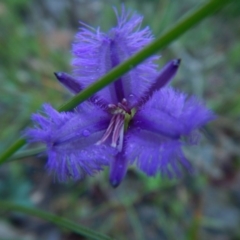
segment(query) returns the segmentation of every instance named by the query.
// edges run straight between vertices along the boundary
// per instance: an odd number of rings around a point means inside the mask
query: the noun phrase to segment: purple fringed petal
[[[29,129],[25,132],[25,136],[31,141],[40,141],[46,144],[48,157],[47,167],[49,171],[55,174],[60,181],[64,181],[69,178],[78,179],[83,178],[85,174],[92,175],[97,171],[101,170],[103,165],[108,165],[114,154],[113,150],[110,146],[104,145],[96,145],[96,144],[102,136],[110,120],[110,116],[99,108],[96,107],[88,102],[86,102],[77,108],[75,112],[59,113],[49,105],[45,104],[44,107],[45,118],[42,114],[34,114],[33,119],[36,124],[35,128]],[[92,113],[94,113],[96,117],[92,118]]]
[[[58,129],[58,126],[64,125],[63,124],[74,116],[74,114],[70,112],[66,113],[60,113],[53,108],[48,104],[44,104],[43,106],[43,110],[42,112],[44,115],[38,113],[31,116],[32,120],[35,124],[35,128],[27,129],[25,132],[26,136],[30,142],[35,142],[39,141],[47,143],[51,145],[52,137]]]
[[[136,160],[137,166],[149,176],[154,175],[160,172],[169,176],[180,176],[181,172],[179,166],[184,165],[189,170],[191,170],[190,164],[185,158],[181,149],[182,145],[182,136],[189,138],[193,142],[193,136],[196,136],[196,132],[198,129],[209,121],[214,119],[214,114],[210,111],[198,100],[194,97],[188,98],[186,94],[174,90],[174,89],[165,87],[160,90],[155,92],[151,98],[138,110],[131,121],[129,130],[127,134],[126,154],[130,159],[132,161]]]
[[[177,139],[184,135],[191,135],[191,132],[197,129],[215,118],[214,114],[209,110],[198,100],[194,97],[189,97],[185,94],[175,90],[169,87],[166,87],[154,93],[152,97],[137,111],[132,122],[132,126],[161,134],[165,136],[173,139]]]
[[[137,167],[144,172],[149,176],[155,176],[158,172],[169,177],[181,177],[181,166],[184,166],[188,171],[192,171],[191,165],[186,159],[183,154],[181,149],[182,143],[177,140],[172,140],[171,138],[167,138],[158,134],[144,130],[134,128],[128,132],[126,148],[125,154],[131,162],[131,163],[136,162]]]
[[[184,107],[182,111],[181,117],[181,121],[186,123],[188,128],[188,132],[189,134],[192,130],[197,129],[208,123],[208,122],[213,120],[217,117],[216,116],[211,110],[207,109],[205,105],[198,99],[194,96],[190,96],[185,103]]]
[[[95,32],[90,29],[81,28],[80,32],[76,36],[76,40],[73,46],[72,52],[74,57],[72,63],[74,69],[74,73],[83,85],[85,87],[86,87],[94,82],[113,68],[127,59],[141,49],[152,40],[152,37],[149,28],[139,30],[143,18],[135,14],[129,18],[129,14],[123,10],[122,16],[117,16],[118,20],[118,25],[107,34],[101,33],[99,29]],[[120,78],[115,82],[109,85],[95,95],[99,96],[109,103],[113,103],[116,104],[126,98],[132,105],[139,101],[143,95],[152,84],[157,77],[157,67],[153,62],[157,57],[151,57],[141,64]]]
[[[92,136],[90,140],[88,138],[88,145],[83,143],[83,139],[76,139],[72,140],[68,143],[66,143],[48,148],[48,161],[46,167],[50,173],[52,173],[57,177],[59,181],[65,181],[68,179],[78,180],[88,175],[92,176],[98,171],[102,170],[103,166],[108,165],[113,161],[113,153],[112,148],[105,145],[96,145],[96,140],[98,140],[101,134],[100,132],[98,135]]]

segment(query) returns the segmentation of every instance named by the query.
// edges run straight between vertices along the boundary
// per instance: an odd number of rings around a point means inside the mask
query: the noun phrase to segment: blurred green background
[[[186,175],[180,180],[167,180],[160,177],[148,178],[134,169],[130,169],[124,181],[116,190],[109,187],[107,170],[93,178],[88,177],[81,182],[61,184],[54,182],[52,177],[48,176],[44,168],[46,160],[44,156],[26,158],[5,164],[0,167],[0,199],[13,201],[30,206],[35,206],[67,218],[118,239],[161,240],[182,239],[193,240],[197,239],[230,240],[240,239],[240,149],[239,145],[240,135],[240,40],[240,1],[236,1],[212,17],[205,20],[182,36],[161,53],[160,66],[173,58],[182,58],[182,64],[177,76],[172,83],[175,87],[204,99],[207,105],[217,113],[218,119],[209,125],[199,146],[186,149],[186,154],[196,168],[196,174],[192,176]],[[170,0],[132,0],[128,1],[112,0],[41,0],[8,0],[0,2],[0,148],[1,152],[20,136],[21,132],[29,123],[31,113],[37,111],[44,102],[49,102],[57,108],[70,97],[69,93],[59,85],[53,74],[54,71],[62,71],[71,72],[70,62],[71,58],[70,50],[73,39],[82,21],[94,27],[100,26],[105,32],[117,22],[111,6],[120,8],[122,3],[129,9],[144,15],[144,26],[149,25],[155,36],[159,36],[163,31],[173,24],[190,9],[205,1],[187,0],[176,1]],[[20,214],[1,211],[0,216],[0,240],[79,240],[84,238],[36,218]]]

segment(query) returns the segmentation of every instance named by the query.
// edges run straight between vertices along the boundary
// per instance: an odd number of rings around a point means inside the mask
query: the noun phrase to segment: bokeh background
[[[108,182],[108,169],[93,178],[89,177],[79,182],[57,183],[46,172],[44,168],[46,160],[45,156],[34,156],[26,157],[6,163],[0,167],[0,199],[13,201],[28,206],[34,206],[67,218],[118,239],[157,240],[182,239],[195,240],[236,240],[240,238],[240,108],[240,2],[236,0],[221,11],[197,25],[161,52],[160,66],[173,58],[182,58],[182,65],[172,84],[183,91],[196,95],[205,101],[208,107],[217,113],[218,119],[209,125],[205,131],[201,142],[198,146],[186,149],[186,154],[196,169],[195,175],[185,174],[181,180],[168,180],[160,177],[148,178],[133,168],[129,170],[125,179],[117,189],[112,189]],[[72,96],[59,85],[53,74],[54,71],[62,71],[71,72],[70,62],[71,58],[70,50],[74,35],[78,30],[80,20],[94,27],[100,26],[105,32],[117,22],[111,6],[120,8],[122,3],[128,8],[145,16],[143,25],[151,27],[155,36],[159,36],[163,31],[176,22],[189,10],[204,1],[188,0],[175,1],[171,0],[133,0],[127,1],[111,0],[0,0],[0,151],[2,151],[20,136],[21,132],[29,123],[31,113],[37,111],[44,102],[48,102],[57,108]],[[85,238],[33,217],[13,212],[0,211],[0,240],[79,240]]]

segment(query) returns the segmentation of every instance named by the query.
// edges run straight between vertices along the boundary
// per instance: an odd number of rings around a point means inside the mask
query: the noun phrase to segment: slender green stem
[[[41,153],[45,151],[46,149],[46,147],[36,147],[38,148],[27,149],[29,150],[24,150],[20,152],[15,154],[8,159],[8,161],[11,161],[20,159],[33,156]]]
[[[142,62],[153,54],[162,49],[168,45],[185,32],[209,15],[213,14],[214,12],[233,0],[212,0],[199,7],[193,10],[183,17],[180,21],[167,31],[165,33],[143,49],[123,63],[119,65],[104,76],[96,82],[91,85],[75,96],[69,101],[58,109],[60,111],[67,111],[72,109],[82,102],[87,99],[95,93],[105,87],[124,74]],[[0,157],[0,165],[15,152],[25,144],[25,139],[20,139],[15,143],[3,153]]]
[[[62,217],[60,217],[56,215],[34,208],[32,208],[17,204],[8,202],[6,201],[0,201],[0,209],[1,209],[20,212],[34,216],[35,216],[50,222],[59,226],[65,228],[81,235],[87,237],[91,239],[104,240],[110,240],[113,239],[109,237],[85,227],[78,224]]]
[[[26,140],[24,139],[19,139],[4,152],[3,153],[0,157],[0,164],[4,163],[8,158],[12,156],[15,152],[26,144]]]

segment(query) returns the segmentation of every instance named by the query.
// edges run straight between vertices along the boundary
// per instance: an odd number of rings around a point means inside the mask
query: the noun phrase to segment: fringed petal
[[[175,90],[169,87],[165,87],[155,92],[151,98],[137,111],[132,122],[133,126],[141,128],[161,134],[174,139],[180,138],[182,136],[190,136],[192,132],[196,130],[208,122],[214,119],[215,115],[211,111],[207,109],[201,101],[194,97],[189,97],[185,94]]]
[[[143,18],[136,14],[130,17],[129,14],[124,9],[122,15],[118,16],[118,25],[107,34],[101,33],[98,28],[95,32],[91,29],[81,28],[79,33],[76,36],[72,51],[74,57],[72,63],[74,69],[74,73],[84,87],[86,87],[94,82],[111,70],[113,68],[140,50],[152,40],[152,37],[149,28],[144,28],[143,30],[139,30]],[[132,105],[139,101],[143,95],[152,84],[152,83],[157,77],[157,67],[153,62],[157,57],[151,57],[113,83],[109,85],[97,93],[96,95],[108,102],[116,104],[126,98]]]
[[[167,138],[158,134],[144,130],[137,129],[133,129],[128,132],[127,139],[126,151],[125,153],[131,163],[135,163],[138,168],[149,176],[155,176],[158,172],[171,178],[174,177],[180,177],[182,170],[182,166],[188,169],[188,171],[192,171],[192,168],[190,164],[186,159],[183,154],[181,149],[182,143],[178,140],[172,140],[171,138]]]
[[[197,143],[196,133],[199,127],[214,119],[214,114],[210,111],[198,100],[194,97],[187,98],[187,95],[166,87],[160,90],[155,92],[152,96],[136,113],[131,121],[127,135],[126,154],[132,162],[136,161],[137,166],[149,176],[155,175],[160,172],[171,177],[175,176],[179,177],[181,174],[181,165],[185,166],[188,170],[192,170],[191,166],[185,157],[181,149],[183,145],[190,143]]]
[[[61,182],[71,178],[75,180],[83,177],[86,175],[92,175],[96,172],[102,169],[103,165],[109,165],[109,161],[113,158],[114,151],[109,145],[96,145],[96,144],[102,136],[110,120],[110,116],[99,108],[88,102],[85,102],[73,112],[65,112],[59,113],[49,105],[45,104],[43,108],[45,117],[41,114],[34,114],[33,119],[35,122],[35,128],[29,129],[25,132],[25,135],[31,142],[38,141],[45,143],[47,147],[48,160],[47,165],[47,169],[55,175]],[[94,119],[92,116],[94,114]]]
[[[48,161],[46,166],[47,170],[51,173],[60,181],[65,181],[69,179],[77,180],[83,178],[87,175],[93,176],[94,174],[103,169],[103,167],[109,165],[112,160],[113,162],[113,155],[114,153],[112,148],[105,145],[95,145],[93,142],[101,135],[99,134],[94,137],[91,137],[91,142],[89,139],[88,141],[91,145],[84,144],[80,139],[76,139],[68,144],[66,143],[61,145],[53,146],[48,148]]]

